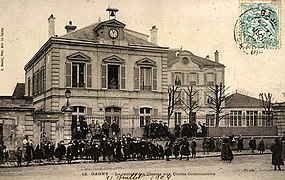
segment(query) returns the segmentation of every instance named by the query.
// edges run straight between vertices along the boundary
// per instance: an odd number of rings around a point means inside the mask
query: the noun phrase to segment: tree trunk
[[[215,117],[216,122],[215,123],[215,127],[219,127],[219,113],[217,111],[216,115],[216,119]]]

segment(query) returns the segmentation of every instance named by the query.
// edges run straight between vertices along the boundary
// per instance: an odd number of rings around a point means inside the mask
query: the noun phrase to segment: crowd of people
[[[204,124],[199,123],[197,124],[193,122],[191,123],[187,123],[185,120],[184,123],[182,125],[176,124],[174,128],[174,132],[173,136],[175,136],[175,138],[185,137],[189,138],[196,137],[206,137],[207,135],[207,128],[204,122]],[[170,134],[169,129],[166,122],[162,123],[162,121],[157,122],[157,120],[155,120],[151,123],[146,125],[144,129],[144,137],[150,138],[153,139],[159,138],[163,139],[164,138],[169,137]]]
[[[91,159],[98,163],[101,157],[102,161],[115,162],[127,161],[128,160],[165,159],[169,161],[171,156],[181,160],[185,157],[189,161],[190,156],[195,159],[198,146],[196,136],[189,139],[187,137],[176,139],[173,141],[167,141],[163,147],[158,141],[148,138],[149,139],[141,138],[135,138],[130,135],[132,134],[122,135],[121,137],[115,136],[111,137],[103,136],[98,138],[95,136],[88,136],[84,139],[72,139],[66,146],[62,140],[58,143],[56,149],[54,144],[49,141],[44,132],[41,138],[41,142],[34,150],[32,142],[29,139],[27,135],[23,142],[24,146],[23,150],[24,154],[24,158],[27,163],[31,163],[34,159],[35,162],[41,162],[44,158],[48,161],[60,161],[64,159],[70,162],[77,159]],[[227,162],[231,162],[233,158],[233,154],[232,152],[235,148],[234,140],[233,136],[227,137],[224,136],[216,139],[205,137],[202,143],[202,147],[204,154],[211,152],[221,152],[221,160]],[[237,144],[237,152],[243,150],[243,138],[239,136]],[[19,167],[21,164],[21,157],[22,153],[19,148],[17,152],[18,163]]]
[[[202,144],[198,144],[195,136],[198,136],[195,125],[184,123],[181,127],[180,135],[175,131],[175,135],[171,135],[166,124],[158,123],[154,121],[146,128],[143,137],[133,137],[129,134],[119,136],[120,129],[115,120],[111,125],[105,121],[101,127],[98,121],[92,123],[87,126],[83,123],[72,136],[72,140],[67,144],[61,141],[55,146],[49,139],[45,132],[41,133],[40,142],[34,149],[33,141],[27,136],[23,139],[23,148],[18,147],[16,153],[17,163],[20,167],[23,159],[28,163],[35,162],[42,162],[42,160],[53,161],[60,161],[65,160],[70,163],[74,160],[81,159],[91,159],[96,163],[100,161],[115,162],[119,162],[131,160],[148,160],[165,159],[169,162],[172,155],[176,159],[184,159],[195,158],[198,145],[202,145],[198,149],[202,149],[204,154],[208,154],[211,152],[221,152],[221,161],[228,162],[232,162],[233,158],[233,151],[242,152],[244,148],[244,140],[242,136],[235,137],[234,135],[227,137],[224,136],[219,138],[208,137],[204,137]],[[281,141],[277,137],[270,149],[272,152],[272,164],[280,170],[280,165],[283,165],[283,161],[285,153],[285,131]],[[257,144],[256,139],[252,137],[249,141],[248,146],[254,154],[257,149],[261,155],[265,150],[265,145],[262,137]],[[0,159],[2,163],[8,160],[8,150],[6,146],[0,144]],[[188,134],[184,133],[186,127]],[[161,137],[165,141],[159,141]],[[189,131],[192,127],[193,131]]]

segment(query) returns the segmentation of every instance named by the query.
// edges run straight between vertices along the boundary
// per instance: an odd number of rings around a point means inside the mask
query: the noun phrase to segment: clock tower
[[[124,38],[124,32],[125,24],[124,24],[116,19],[116,14],[119,10],[115,8],[111,8],[109,7],[105,10],[109,12],[109,20],[102,22],[94,28],[95,33],[100,44],[102,43],[103,44],[116,45],[123,46],[127,45],[126,39],[125,41]]]

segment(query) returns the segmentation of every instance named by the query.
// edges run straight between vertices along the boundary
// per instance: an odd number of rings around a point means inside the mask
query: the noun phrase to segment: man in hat
[[[117,136],[120,130],[119,126],[116,121],[117,120],[114,120],[111,126],[112,134],[115,136]]]
[[[110,124],[105,120],[102,126],[102,133],[108,138],[109,138],[109,134]]]

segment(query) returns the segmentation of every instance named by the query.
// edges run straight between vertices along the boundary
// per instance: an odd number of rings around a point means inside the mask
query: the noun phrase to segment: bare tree
[[[261,107],[263,107],[265,113],[267,125],[268,127],[271,123],[272,125],[273,117],[273,103],[274,97],[273,99],[272,93],[260,93],[259,96],[261,100]]]
[[[190,123],[193,122],[193,118],[192,114],[198,111],[201,107],[199,106],[199,102],[201,98],[195,98],[195,97],[198,92],[198,91],[193,90],[193,86],[188,86],[187,89],[183,89],[186,95],[186,99],[181,101],[183,105],[182,108],[187,115]]]
[[[169,86],[167,90],[168,92],[168,126],[169,126],[171,115],[173,114],[175,107],[176,103],[180,100],[179,94],[182,92],[177,92],[178,88],[178,86],[170,86],[170,88]],[[179,93],[178,96],[175,94]]]
[[[221,82],[219,85],[209,86],[208,88],[210,92],[211,93],[207,94],[207,97],[211,99],[210,105],[211,104],[213,104],[209,107],[215,111],[215,126],[218,127],[219,125],[220,120],[227,116],[226,114],[222,115],[220,114],[222,114],[225,107],[224,105],[223,105],[226,100],[226,99],[228,96],[228,94],[226,94],[226,90],[227,91],[229,87],[226,88]]]

